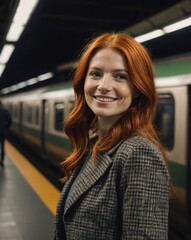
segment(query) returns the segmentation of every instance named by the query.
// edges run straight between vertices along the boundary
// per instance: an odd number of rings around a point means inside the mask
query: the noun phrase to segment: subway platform
[[[54,237],[54,217],[56,209],[56,206],[60,192],[21,154],[7,141],[5,146],[6,154],[4,165],[4,167],[0,167],[0,240],[52,240]]]

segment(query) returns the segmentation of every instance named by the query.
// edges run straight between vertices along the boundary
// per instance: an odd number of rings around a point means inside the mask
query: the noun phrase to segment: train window
[[[12,109],[13,107],[11,102],[9,105],[9,112],[12,116]]]
[[[35,105],[34,108],[34,122],[35,120],[34,124],[36,125],[39,125],[39,113],[40,115],[39,105]]]
[[[155,116],[154,124],[160,135],[161,140],[165,147],[169,150],[170,150],[173,148],[174,142],[174,100],[172,95],[170,94],[159,94],[158,97],[158,105],[157,110]]]
[[[16,120],[18,117],[18,106],[17,105],[13,105],[13,116]]]
[[[32,123],[32,112],[33,108],[30,104],[28,107],[27,105],[27,111],[26,120],[28,123]]]
[[[55,121],[54,122],[54,126],[55,130],[62,131],[63,131],[64,113],[64,103],[62,102],[56,102],[54,105],[55,113],[54,117]]]

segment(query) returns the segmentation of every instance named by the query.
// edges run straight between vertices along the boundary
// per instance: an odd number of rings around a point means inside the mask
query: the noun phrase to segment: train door
[[[158,88],[159,96],[159,104],[158,111],[156,115],[158,122],[156,125],[160,133],[161,140],[165,146],[167,155],[171,181],[172,185],[172,196],[170,200],[169,223],[169,239],[180,239],[179,236],[183,239],[191,239],[189,238],[184,238],[189,231],[188,210],[188,197],[187,199],[188,190],[187,159],[187,135],[188,131],[187,124],[188,97],[187,90],[187,86],[177,86],[169,88]]]
[[[41,134],[42,146],[43,154],[46,158],[47,154],[47,140],[46,142],[48,135],[48,131],[50,112],[50,107],[48,102],[46,101],[48,100],[43,100],[42,105],[42,136]]]
[[[188,90],[189,97],[188,104],[189,104],[188,109],[188,146],[187,144],[188,148],[188,168],[187,172],[188,176],[188,203],[189,207],[188,205],[189,215],[189,230],[191,226],[191,85],[189,85]],[[191,234],[191,229],[190,231],[190,236]]]
[[[23,134],[23,126],[22,128],[23,122],[23,104],[21,101],[19,104],[19,117],[18,115],[19,119],[19,124],[18,122],[19,126],[19,134],[20,140],[22,140]]]

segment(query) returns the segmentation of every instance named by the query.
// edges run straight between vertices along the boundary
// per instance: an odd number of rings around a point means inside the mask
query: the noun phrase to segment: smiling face
[[[114,124],[127,110],[132,102],[133,88],[132,84],[129,78],[127,64],[126,60],[120,52],[109,48],[99,50],[90,61],[89,67],[85,81],[84,89],[86,102],[90,108],[98,118],[98,121],[103,121],[110,126]]]

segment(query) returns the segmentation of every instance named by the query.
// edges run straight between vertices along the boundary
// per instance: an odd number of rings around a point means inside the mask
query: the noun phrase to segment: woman
[[[58,203],[56,219],[56,239],[85,239],[89,240],[94,239],[114,240],[127,239],[131,240],[136,239],[168,239],[169,180],[165,155],[152,124],[157,102],[154,80],[153,67],[149,56],[145,48],[130,37],[123,34],[104,34],[90,42],[84,50],[75,73],[73,84],[76,97],[75,105],[65,124],[65,131],[74,147],[72,153],[63,163],[65,174],[65,184]]]

